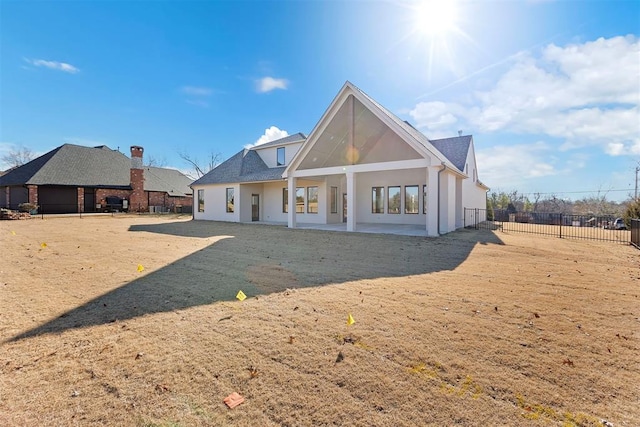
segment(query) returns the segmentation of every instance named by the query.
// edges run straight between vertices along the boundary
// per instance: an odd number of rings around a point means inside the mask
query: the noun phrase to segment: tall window
[[[318,189],[317,185],[312,187],[308,187],[307,190],[307,212],[310,213],[318,213]]]
[[[282,211],[284,213],[288,213],[288,188],[283,188],[283,192]]]
[[[234,211],[234,188],[227,188],[226,191],[226,212],[231,213],[235,212]]]
[[[423,214],[426,214],[427,212],[427,186],[425,185],[423,185]]]
[[[285,164],[285,147],[281,147],[277,148],[277,166],[284,166]]]
[[[384,187],[372,187],[372,213],[377,213],[379,214],[384,213]]]
[[[296,189],[296,213],[304,213],[304,187],[299,187],[297,188]]]
[[[331,213],[337,213],[338,211],[338,187],[331,187],[331,205],[330,203],[331,209]]]
[[[405,214],[419,214],[419,185],[413,185],[411,186],[405,186]]]
[[[205,201],[204,200],[204,189],[199,189],[197,195],[198,193],[198,212],[204,212]]]
[[[388,189],[388,214],[400,214],[401,210],[401,186],[389,186]]]

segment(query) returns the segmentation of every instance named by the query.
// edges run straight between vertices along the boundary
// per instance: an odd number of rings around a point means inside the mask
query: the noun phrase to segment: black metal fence
[[[630,223],[631,227],[631,244],[635,246],[636,248],[640,249],[640,219],[631,219]]]
[[[564,238],[607,241],[626,244],[633,243],[634,232],[639,246],[640,244],[640,220],[632,220],[631,230],[627,229],[626,225],[618,218],[611,216],[578,215],[557,213],[539,212],[515,212],[504,210],[496,210],[489,212],[485,209],[476,209],[464,208],[464,226],[468,228],[498,230],[507,232],[536,234]]]

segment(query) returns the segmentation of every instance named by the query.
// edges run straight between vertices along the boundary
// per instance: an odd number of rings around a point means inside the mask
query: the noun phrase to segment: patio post
[[[288,228],[296,228],[296,178],[290,176],[287,181],[288,183],[288,211],[287,215],[288,219]]]
[[[426,196],[427,200],[426,207],[426,226],[427,236],[432,237],[436,237],[439,235],[438,226],[438,195],[439,191],[438,178],[438,171],[440,170],[440,166],[430,166],[426,168],[426,181],[427,185]]]
[[[354,172],[346,172],[347,184],[347,231],[356,231],[356,177]]]

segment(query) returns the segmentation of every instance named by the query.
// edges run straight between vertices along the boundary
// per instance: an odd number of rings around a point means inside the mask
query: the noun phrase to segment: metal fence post
[[[479,210],[477,207],[475,210],[475,229],[478,230],[479,228]]]
[[[560,213],[560,225],[559,234],[559,238],[562,238],[562,231],[563,219],[563,215],[564,214]]]

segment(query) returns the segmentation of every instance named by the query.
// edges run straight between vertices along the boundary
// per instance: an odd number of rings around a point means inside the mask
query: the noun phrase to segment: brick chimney
[[[130,183],[132,190],[129,199],[129,211],[146,211],[148,208],[148,201],[146,196],[145,198],[144,188],[143,147],[139,146],[130,146],[131,154]]]

